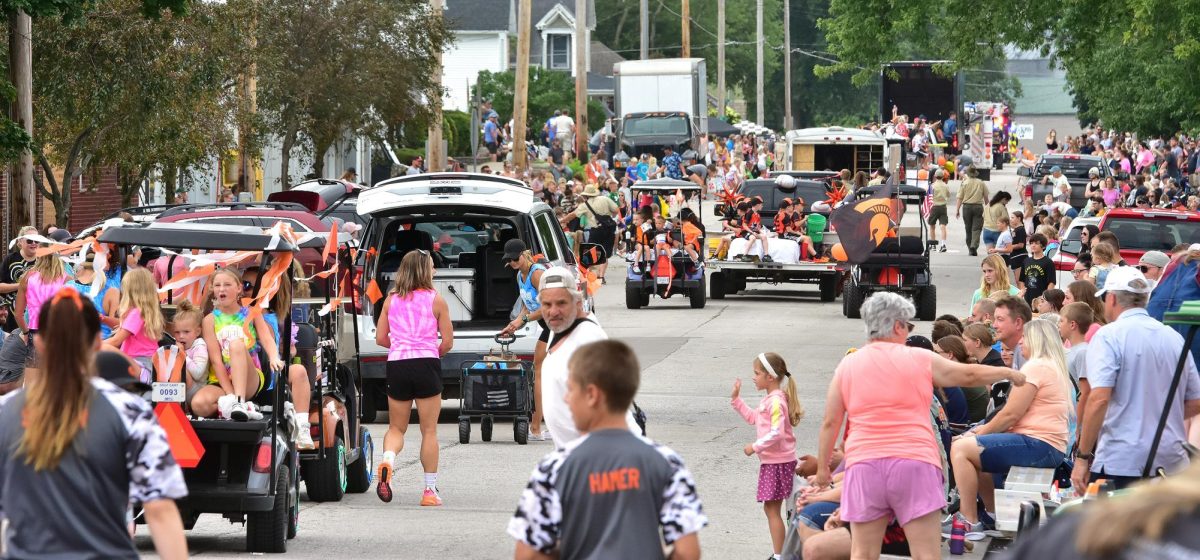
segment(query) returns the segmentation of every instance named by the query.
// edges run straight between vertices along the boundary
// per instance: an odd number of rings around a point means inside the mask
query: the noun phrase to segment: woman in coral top
[[[934,387],[977,386],[1008,379],[1017,387],[1025,383],[1022,373],[1006,368],[957,363],[925,349],[905,346],[915,309],[911,302],[899,294],[883,292],[866,299],[861,312],[868,331],[869,343],[840,362],[828,391],[825,416],[821,428],[816,486],[829,486],[830,476],[829,460],[842,425],[848,422],[854,427],[847,431],[844,448],[846,469],[841,510],[842,519],[850,523],[853,557],[878,557],[889,521],[895,518],[906,533],[913,558],[940,558],[940,510],[945,504],[941,457],[929,414]]]

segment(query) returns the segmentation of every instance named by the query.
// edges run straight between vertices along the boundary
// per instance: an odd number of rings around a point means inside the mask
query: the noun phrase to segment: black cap
[[[97,376],[111,382],[124,390],[136,393],[143,393],[151,390],[151,386],[139,380],[140,367],[120,353],[111,351],[99,351],[95,358],[96,362]]]
[[[72,237],[69,231],[59,228],[49,234],[48,237],[56,241],[61,243],[65,243],[69,241]]]
[[[522,240],[513,238],[507,241],[504,246],[504,253],[503,257],[505,261],[510,261],[519,259],[522,253],[528,249]]]

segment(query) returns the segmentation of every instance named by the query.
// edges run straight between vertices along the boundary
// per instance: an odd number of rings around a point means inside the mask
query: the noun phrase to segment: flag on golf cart
[[[836,260],[853,264],[860,264],[865,261],[884,239],[893,233],[896,223],[898,201],[892,197],[896,187],[894,175],[870,197],[844,204],[833,211],[830,217],[831,226],[839,235],[840,243],[833,248],[832,255]]]

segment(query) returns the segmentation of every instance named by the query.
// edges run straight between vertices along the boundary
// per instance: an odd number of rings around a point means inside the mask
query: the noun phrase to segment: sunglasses
[[[245,281],[242,283],[242,287],[243,291],[250,291],[253,287],[254,283],[249,281]]]
[[[1079,268],[1081,269],[1073,269],[1071,272],[1076,275],[1082,274],[1088,272],[1088,270],[1083,268]]]
[[[428,257],[431,255],[429,251],[428,250],[420,249],[415,250],[420,254]]]
[[[1144,274],[1147,273],[1151,266],[1145,265],[1138,265],[1136,268]]]

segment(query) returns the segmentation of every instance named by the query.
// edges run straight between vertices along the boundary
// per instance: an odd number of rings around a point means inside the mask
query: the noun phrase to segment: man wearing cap
[[[1161,251],[1148,251],[1144,253],[1139,261],[1137,268],[1150,281],[1157,283],[1161,277],[1164,270],[1170,262],[1170,257]]]
[[[499,151],[500,129],[498,122],[498,114],[492,113],[486,122],[483,127],[483,132],[484,142],[489,154],[490,161],[497,162],[497,155]]]
[[[583,297],[576,278],[572,271],[564,267],[552,267],[542,274],[538,295],[542,317],[551,332],[541,370],[541,388],[544,424],[548,428],[557,448],[561,449],[580,435],[575,425],[571,411],[564,400],[567,390],[568,364],[575,350],[591,342],[606,340],[608,336],[596,321],[584,310]],[[627,424],[631,431],[640,434],[640,430],[631,411],[626,414]]]
[[[588,183],[582,193],[583,201],[572,212],[565,215],[561,220],[568,222],[577,217],[584,232],[586,242],[599,245],[604,248],[606,256],[612,256],[615,241],[616,229],[615,217],[619,214],[619,207],[611,198],[601,195],[599,187],[593,183]],[[603,281],[607,266],[607,261],[595,267],[596,273]]]
[[[1042,178],[1042,185],[1051,185],[1053,199],[1057,202],[1068,202],[1068,198],[1071,192],[1071,188],[1067,179],[1063,174],[1060,166],[1053,166],[1051,169],[1051,174]]]
[[[990,199],[986,183],[978,178],[978,169],[972,165],[967,167],[965,174],[967,178],[962,181],[959,192],[956,213],[956,218],[962,217],[966,233],[966,241],[970,256],[976,256],[983,227],[984,204]]]
[[[1146,306],[1155,284],[1134,267],[1119,267],[1110,271],[1097,297],[1103,298],[1108,323],[1097,331],[1087,349],[1087,378],[1091,391],[1080,403],[1083,413],[1079,421],[1075,467],[1071,479],[1076,492],[1081,494],[1087,482],[1102,478],[1111,480],[1121,489],[1163,468],[1170,475],[1187,467],[1189,460],[1183,444],[1186,440],[1185,420],[1200,412],[1200,378],[1194,360],[1189,356],[1149,473],[1144,469],[1184,343],[1179,333],[1149,316]]]

